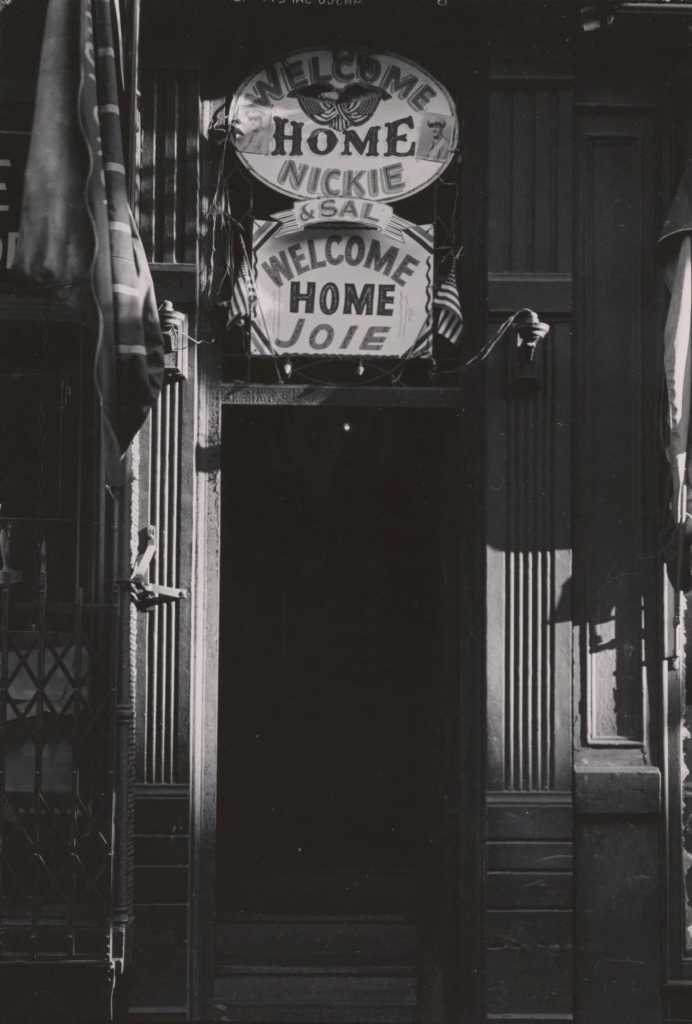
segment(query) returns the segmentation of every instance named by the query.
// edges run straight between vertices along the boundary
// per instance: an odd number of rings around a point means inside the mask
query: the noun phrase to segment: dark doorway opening
[[[217,959],[226,979],[220,990],[237,998],[250,970],[259,999],[270,983],[256,981],[263,964],[269,972],[342,970],[370,981],[370,1011],[356,992],[360,1021],[391,1019],[374,1005],[386,990],[393,1007],[399,991],[401,1002],[392,1020],[414,1019],[426,918],[441,892],[435,858],[452,755],[447,726],[456,713],[447,639],[452,588],[448,563],[450,476],[445,454],[457,414],[448,409],[229,406],[224,410],[223,445],[221,639],[217,837]],[[373,986],[372,970],[380,970],[380,987]]]

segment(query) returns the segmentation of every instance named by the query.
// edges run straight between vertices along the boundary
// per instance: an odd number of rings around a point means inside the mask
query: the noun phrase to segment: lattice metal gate
[[[118,610],[122,600],[113,586],[115,501],[100,485],[87,352],[77,329],[66,325],[12,324],[9,365],[0,376],[4,449],[0,468],[0,960],[4,1020],[75,1020],[82,1011],[102,1019],[109,1012],[108,973],[110,946],[114,800],[113,693]],[[81,982],[87,975],[64,970],[91,964],[94,990],[90,999]]]

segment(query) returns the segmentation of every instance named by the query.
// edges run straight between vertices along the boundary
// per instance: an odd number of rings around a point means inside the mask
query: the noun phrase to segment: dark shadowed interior
[[[435,778],[436,725],[432,719],[439,673],[441,542],[436,520],[441,498],[441,435],[450,414],[434,410],[247,407],[227,407],[223,439],[222,591],[217,869],[218,905],[220,913],[415,913],[416,878],[430,830],[426,815]]]

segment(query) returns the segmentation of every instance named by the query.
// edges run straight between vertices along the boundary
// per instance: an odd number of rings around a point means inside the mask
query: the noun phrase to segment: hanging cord
[[[464,373],[486,360],[511,328],[516,328],[518,334],[517,349],[522,351],[526,363],[532,363],[538,342],[545,338],[550,330],[550,325],[543,323],[533,310],[525,307],[512,314],[502,323],[493,337],[489,339],[475,354],[462,363],[444,370],[435,370],[436,376]],[[451,259],[450,277],[453,277],[455,290],[457,286],[457,267],[464,250],[463,244],[455,251],[450,253]],[[463,323],[460,304],[457,297],[457,303],[460,323]],[[457,198],[455,195],[455,210]]]
[[[516,328],[522,338],[518,348],[523,349],[531,356],[540,341],[546,337],[550,330],[550,325],[541,321],[534,311],[525,307],[510,315],[501,325],[494,336],[485,343],[480,350],[460,365],[444,370],[435,370],[436,375],[463,373],[483,363],[512,328]],[[392,367],[385,370],[368,380],[368,385],[388,378],[395,383],[399,382],[409,358],[408,353]],[[319,359],[294,368],[291,372],[308,383],[322,385],[327,383],[324,378],[311,376],[309,372],[312,366],[324,366],[328,359]],[[279,356],[272,348],[271,353],[275,366],[280,369]],[[365,365],[372,366],[372,360],[364,360]],[[347,382],[340,382],[340,386],[344,386]]]
[[[228,243],[226,247],[223,272],[219,281],[215,280],[217,241],[217,231],[225,225],[231,218],[231,211],[225,185],[226,153],[228,139],[227,135],[224,140],[218,167],[216,188],[209,207],[208,216],[210,227],[209,259],[208,276],[205,287],[205,296],[212,301],[221,293],[224,281],[229,277],[233,277],[233,268]]]
[[[531,309],[525,307],[508,316],[498,329],[494,336],[487,341],[478,352],[459,365],[445,370],[436,371],[438,374],[463,373],[473,368],[483,362],[488,358],[499,343],[512,328],[516,328],[521,338],[518,348],[525,348],[531,359],[538,343],[546,337],[550,330],[550,325],[541,321],[537,314]]]
[[[210,224],[210,233],[208,277],[205,288],[205,296],[213,302],[222,294],[224,283],[228,280],[232,283],[235,276],[231,226],[237,226],[242,238],[242,227],[233,216],[227,181],[228,157],[229,145],[234,129],[229,121],[226,108],[227,99],[223,104],[213,112],[209,128],[210,138],[219,138],[221,126],[223,131],[218,162],[216,188],[212,198],[207,216]],[[216,256],[220,231],[224,247],[223,269],[220,278],[216,277]]]
[[[550,325],[541,321],[534,311],[525,307],[510,315],[501,325],[494,336],[486,342],[480,350],[462,364],[448,370],[436,371],[437,374],[466,372],[487,359],[498,344],[512,328],[516,328],[521,337],[520,349],[525,348],[530,357],[539,342],[544,339],[550,331]],[[403,371],[409,359],[408,353],[392,367],[385,370],[368,380],[368,385],[388,378],[395,383],[399,382]],[[309,374],[311,366],[324,365],[328,360],[321,359],[312,361],[293,370],[296,376],[312,384],[323,384],[328,383],[322,378],[314,377]],[[365,360],[365,364],[371,366],[373,361]],[[347,382],[341,382],[341,387]]]

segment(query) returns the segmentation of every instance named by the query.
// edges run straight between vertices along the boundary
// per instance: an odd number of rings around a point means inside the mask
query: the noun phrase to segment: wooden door
[[[217,1001],[230,1021],[262,1011],[265,1020],[383,1021],[445,1020],[445,977],[455,905],[447,883],[454,874],[456,844],[451,786],[458,707],[451,709],[450,643],[444,644],[454,586],[439,521],[454,492],[446,484],[443,458],[458,415],[450,410],[281,408],[231,409],[224,426],[224,469],[217,863]]]

